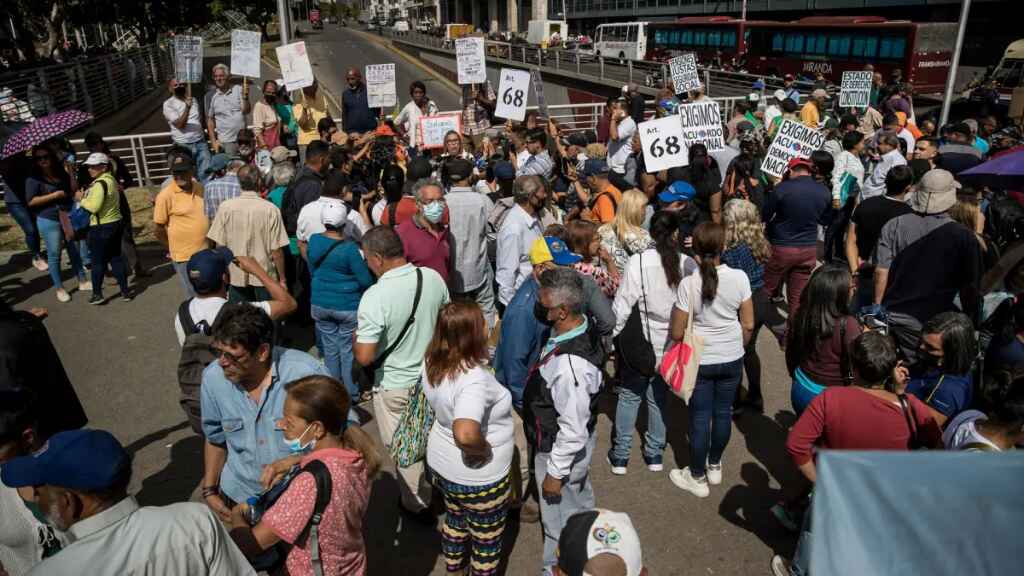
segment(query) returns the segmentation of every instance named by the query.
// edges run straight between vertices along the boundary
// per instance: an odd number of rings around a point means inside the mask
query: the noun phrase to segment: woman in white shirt
[[[437,104],[426,96],[426,88],[422,81],[417,80],[410,83],[410,93],[412,100],[406,104],[395,119],[394,123],[403,135],[407,137],[409,150],[414,150],[423,143],[419,142],[418,130],[421,117],[438,115],[439,111]]]
[[[651,230],[654,246],[630,257],[624,267],[623,278],[614,299],[613,307],[616,317],[615,336],[619,336],[633,312],[639,314],[644,340],[650,342],[655,354],[655,366],[659,365],[666,349],[671,343],[669,336],[669,324],[677,286],[682,278],[696,270],[697,264],[693,259],[681,254],[682,246],[679,237],[679,214],[674,211],[660,211],[652,217]],[[665,405],[668,387],[660,375],[645,376],[629,364],[620,349],[618,368],[621,378],[615,417],[615,434],[607,457],[614,475],[626,475],[632,440],[641,401],[647,401],[648,424],[643,446],[643,459],[649,471],[660,472],[663,468],[663,453],[666,442]]]
[[[1013,372],[1003,369],[997,369],[986,373],[982,386],[981,394],[988,406],[987,413],[977,410],[967,410],[959,414],[950,421],[942,437],[946,450],[991,451],[1013,450],[1017,445],[1024,443],[1024,376],[1019,369]]]
[[[692,328],[695,336],[703,339],[703,348],[695,385],[689,405],[690,417],[690,466],[670,471],[670,478],[676,486],[701,498],[709,496],[709,484],[721,484],[721,458],[731,434],[732,405],[742,377],[744,349],[754,328],[754,314],[749,280],[745,273],[720,263],[725,241],[725,229],[719,224],[705,221],[693,231],[693,247],[700,273],[691,275],[679,283],[671,319],[671,337],[677,341],[684,338],[690,313],[694,314]]]
[[[457,301],[445,305],[439,312],[433,338],[426,352],[421,386],[436,418],[428,438],[426,462],[433,473],[433,482],[444,496],[446,506],[445,529],[441,531],[442,547],[449,570],[468,567],[471,574],[488,573],[496,568],[501,557],[502,537],[511,496],[510,469],[515,448],[510,394],[485,367],[487,360],[487,328],[481,309],[472,301]]]

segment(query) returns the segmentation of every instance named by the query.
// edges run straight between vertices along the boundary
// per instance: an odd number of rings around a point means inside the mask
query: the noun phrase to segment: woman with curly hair
[[[597,232],[600,239],[600,246],[614,259],[617,271],[624,271],[631,257],[653,246],[653,241],[649,232],[642,227],[648,201],[647,196],[639,190],[635,189],[625,190],[614,219],[610,222],[599,227]]]
[[[566,235],[564,239],[571,251],[581,256],[582,260],[573,265],[574,269],[583,275],[590,276],[597,284],[605,296],[610,300],[614,297],[619,285],[620,273],[614,258],[602,248],[595,223],[585,220],[572,220],[566,226]]]
[[[759,210],[751,201],[738,198],[726,202],[723,213],[723,222],[725,226],[725,250],[722,255],[722,262],[732,268],[743,271],[747,276],[753,292],[754,326],[750,339],[745,347],[744,370],[747,378],[748,390],[744,400],[740,400],[742,394],[738,394],[734,405],[734,415],[738,415],[747,407],[759,413],[763,412],[763,397],[761,391],[761,363],[756,346],[757,336],[772,308],[770,298],[762,289],[764,282],[764,266],[771,254],[771,246],[765,237]]]

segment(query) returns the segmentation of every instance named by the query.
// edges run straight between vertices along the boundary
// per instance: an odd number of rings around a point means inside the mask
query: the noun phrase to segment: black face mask
[[[276,96],[273,94],[265,94],[264,98],[265,98],[266,103],[271,104],[275,103],[276,101]]]
[[[179,86],[174,89],[174,95],[180,98],[184,98],[186,94],[187,90],[187,88],[183,86]]]
[[[941,364],[942,358],[936,356],[922,350],[918,355],[917,363],[919,368],[928,371],[936,370],[941,368]]]
[[[544,307],[539,300],[535,302],[534,309],[534,316],[537,321],[545,325],[551,326],[554,322],[548,319],[548,309]]]

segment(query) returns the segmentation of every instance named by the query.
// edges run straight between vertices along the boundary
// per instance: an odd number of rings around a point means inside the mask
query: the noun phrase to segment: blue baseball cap
[[[223,277],[234,258],[232,251],[224,246],[212,249],[204,249],[192,255],[187,264],[187,271],[190,282],[196,291],[201,294],[205,294],[218,290],[223,284]]]
[[[511,163],[507,161],[497,161],[493,167],[493,173],[496,180],[514,180],[516,176],[516,172],[515,169]]]
[[[563,240],[557,237],[547,236],[535,240],[529,252],[531,264],[535,266],[548,261],[553,261],[556,265],[565,266],[572,265],[581,261],[583,257],[578,254],[573,253],[568,247]]]
[[[93,491],[109,488],[123,473],[123,468],[131,466],[131,458],[117,439],[108,432],[100,430],[80,429],[56,433],[35,453],[8,461],[0,469],[0,480],[6,485],[13,488],[44,485],[57,486],[74,490]]]
[[[226,169],[231,159],[227,154],[219,153],[212,156],[207,167],[206,172],[207,175]]]
[[[677,180],[658,195],[658,199],[665,204],[670,204],[675,202],[692,200],[695,196],[696,192],[692,185],[685,181],[681,180]]]
[[[590,176],[608,174],[609,172],[609,168],[607,162],[602,159],[587,159],[584,164],[583,172],[585,176]]]

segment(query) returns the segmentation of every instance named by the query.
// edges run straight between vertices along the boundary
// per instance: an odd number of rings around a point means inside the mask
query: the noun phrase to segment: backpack
[[[178,381],[181,393],[179,402],[188,419],[193,431],[202,436],[200,392],[203,372],[208,365],[216,359],[211,350],[212,338],[210,334],[211,327],[205,320],[195,324],[189,312],[189,306],[194,299],[190,298],[181,303],[178,310],[178,318],[185,335],[177,368]]]
[[[316,497],[312,514],[307,525],[295,541],[295,545],[304,548],[308,539],[310,543],[310,558],[314,576],[324,576],[321,549],[319,538],[319,527],[325,510],[331,499],[332,493],[332,479],[329,469],[321,460],[312,459],[302,468],[302,472],[308,472],[313,475],[316,483]]]
[[[496,262],[497,239],[497,235],[504,221],[515,204],[514,202],[505,203],[500,200],[494,202],[494,206],[489,215],[487,221],[487,231],[486,235],[487,239],[488,257],[491,262]]]
[[[302,206],[293,206],[294,190],[301,184],[307,181],[320,179],[315,175],[307,173],[293,181],[286,189],[282,196],[281,208],[282,216],[286,231],[289,237],[296,237],[297,221]]]

